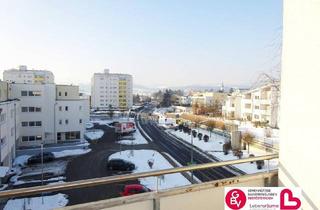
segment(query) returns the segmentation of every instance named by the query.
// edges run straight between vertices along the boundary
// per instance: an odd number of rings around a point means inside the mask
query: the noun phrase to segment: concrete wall
[[[40,127],[22,127],[20,123],[20,131],[21,137],[18,142],[19,146],[24,146],[39,145],[42,141],[34,141],[22,142],[22,136],[34,136],[41,135],[43,140],[46,144],[55,143],[54,134],[54,114],[55,92],[55,84],[9,84],[10,89],[9,94],[11,98],[19,98],[21,107],[41,107],[41,112],[22,112],[21,108],[18,113],[19,113],[21,122],[40,121],[43,123]],[[21,96],[21,91],[40,91],[42,96]]]
[[[6,101],[8,98],[8,91],[7,93],[8,89],[8,83],[1,81],[0,82],[0,102],[2,101]]]
[[[320,62],[320,0],[284,0],[283,38],[282,72],[281,97],[280,146],[280,161],[279,172],[280,184],[286,186],[297,186],[302,188],[303,192],[303,209],[320,209],[319,188],[320,190],[319,175],[319,170],[320,156],[318,155],[320,146],[320,138],[319,125],[320,113],[318,110],[320,106],[319,94]]]
[[[15,149],[16,141],[19,136],[19,129],[17,129],[19,125],[20,121],[19,120],[19,116],[17,113],[19,110],[19,101],[15,100],[11,101],[8,101],[0,102],[1,115],[0,122],[0,139],[2,139],[2,142],[0,144],[0,160],[3,164],[3,166],[6,166],[11,167],[12,165],[12,160],[14,159],[15,155]]]
[[[79,86],[67,85],[56,85],[56,99],[59,100],[78,100],[80,98],[79,93]]]

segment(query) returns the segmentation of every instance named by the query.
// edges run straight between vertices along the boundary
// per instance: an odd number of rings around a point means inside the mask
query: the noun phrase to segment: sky
[[[282,16],[282,0],[276,0],[133,0],[27,0],[0,0],[0,74],[2,79],[2,71],[22,65],[27,65],[29,69],[46,69],[54,72],[56,83],[67,84],[90,84],[90,79],[95,72],[101,72],[106,68],[112,72],[133,74],[134,84],[152,87],[161,86],[206,85],[216,85],[222,82],[227,85],[250,85],[261,72],[274,71],[280,59],[279,46],[281,46]]]

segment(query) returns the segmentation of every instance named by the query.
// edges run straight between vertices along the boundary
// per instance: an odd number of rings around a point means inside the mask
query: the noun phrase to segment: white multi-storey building
[[[224,106],[222,106],[222,113],[223,117],[230,119],[240,119],[242,118],[241,111],[241,102],[242,96],[240,90],[237,90],[232,93],[233,94],[228,95]]]
[[[17,113],[19,110],[19,100],[14,99],[12,100],[8,99],[8,83],[0,81],[0,166],[4,166],[10,168],[12,165],[12,161],[15,157],[15,148],[16,142],[19,137],[19,116]]]
[[[111,108],[123,110],[132,108],[133,102],[133,85],[132,76],[127,74],[110,73],[108,69],[104,69],[104,73],[95,73],[92,78],[91,83],[91,104],[92,108],[97,109],[106,109]]]
[[[239,119],[246,120],[254,122],[266,122],[272,127],[278,127],[279,121],[279,105],[280,95],[279,84],[272,84],[270,83],[241,93],[237,91],[227,98],[226,102],[222,109],[224,117],[234,119]]]
[[[13,80],[14,76],[10,74],[17,75],[17,70],[7,70],[3,80],[10,82],[8,91],[9,95],[9,98],[18,98],[20,101],[20,108],[19,112],[21,122],[19,126],[20,132],[20,137],[17,143],[19,147],[24,147],[38,145],[42,143],[46,144],[50,144],[83,139],[85,128],[85,124],[89,119],[89,104],[88,100],[80,99],[78,86],[60,85],[55,85],[53,80],[46,80],[40,82],[36,82],[32,80],[21,83],[19,79],[16,81]],[[28,75],[38,75],[37,70],[30,70],[22,69],[20,75],[21,79]],[[49,71],[47,75],[52,75],[52,79],[53,79],[53,74]]]
[[[12,83],[16,83],[35,84],[54,84],[54,76],[52,72],[45,70],[29,70],[28,71],[27,66],[19,66],[19,69],[15,69],[5,70],[3,73],[3,77],[6,82]]]

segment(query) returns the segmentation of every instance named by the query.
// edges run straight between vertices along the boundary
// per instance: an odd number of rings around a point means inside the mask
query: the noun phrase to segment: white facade
[[[127,74],[117,74],[109,73],[109,70],[104,70],[104,73],[95,73],[92,78],[91,83],[91,104],[92,108],[99,109],[107,109],[111,107],[122,110],[131,108],[133,104],[133,85],[132,76]]]
[[[81,99],[79,95],[79,87],[75,86],[57,85],[56,88],[57,96],[55,106],[55,124],[56,136],[57,142],[65,142],[78,140],[84,138],[85,129],[85,125],[89,120],[89,101],[86,99]]]
[[[272,127],[279,127],[279,121],[280,93],[279,84],[268,84],[252,90],[247,91],[242,94],[241,107],[241,114],[243,120],[248,120],[254,122],[267,122]]]
[[[15,82],[16,83],[35,84],[49,84],[47,83],[53,84],[54,82],[54,76],[52,72],[44,70],[27,70],[27,66],[19,66],[19,69],[15,69],[5,70],[3,73],[3,77],[4,81],[11,83]]]
[[[243,92],[237,91],[233,93],[227,99],[224,106],[222,107],[223,117],[230,119],[237,119],[246,120],[254,122],[267,122],[272,127],[279,127],[279,111],[280,95],[279,84],[268,84],[260,87]]]
[[[15,157],[15,146],[19,136],[19,122],[19,116],[17,113],[19,109],[19,100],[8,100],[8,97],[2,93],[1,95],[0,106],[0,166],[6,166],[11,168],[12,164],[12,161]],[[4,90],[7,85],[7,83],[0,81],[0,90]]]
[[[18,81],[11,81],[8,88],[9,98],[13,99],[17,97],[20,101],[20,106],[18,113],[20,120],[19,126],[20,136],[16,146],[24,147],[40,145],[41,143],[48,144],[79,140],[83,139],[85,128],[85,123],[89,121],[89,100],[79,99],[79,86],[61,85],[56,85],[51,81],[47,83],[41,82],[19,83],[19,79]],[[11,73],[15,75],[16,71],[7,71],[7,78],[15,78],[9,74]],[[37,74],[37,70],[26,70],[31,72],[35,75]],[[60,111],[59,107],[63,107],[64,111]],[[64,124],[60,124],[60,120],[63,120]]]
[[[302,190],[302,209],[320,209],[319,188],[320,190],[319,175],[319,170],[320,156],[318,155],[320,146],[320,138],[319,125],[320,113],[318,110],[320,106],[320,101],[317,97],[319,94],[318,82],[319,84],[320,62],[320,0],[284,0],[283,33],[281,89],[281,119],[280,123],[281,127],[280,134],[279,185],[287,187],[300,187]]]
[[[20,108],[19,112],[20,118],[20,134],[21,136],[17,145],[21,147],[25,146],[38,145],[42,143],[43,140],[46,144],[55,143],[54,126],[54,115],[55,93],[55,84],[23,84],[13,83],[9,85],[9,98],[20,98]]]
[[[222,113],[223,117],[230,119],[240,119],[242,118],[241,111],[241,102],[242,96],[240,91],[238,90],[237,90],[230,95],[228,96],[225,102],[225,104],[222,108]]]

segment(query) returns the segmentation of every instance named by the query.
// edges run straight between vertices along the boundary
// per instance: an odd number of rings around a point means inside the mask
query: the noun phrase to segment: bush
[[[195,139],[197,135],[197,131],[193,130],[192,129],[192,134]]]
[[[199,140],[203,140],[202,139],[203,134],[202,133],[198,133],[198,136]]]
[[[208,135],[204,135],[203,139],[204,139],[205,142],[208,142],[209,140],[209,136]]]
[[[250,154],[249,157],[255,157],[255,155],[254,154]],[[252,165],[253,162],[254,161],[250,162]]]
[[[229,151],[231,148],[231,142],[230,141],[228,142],[223,144],[223,149],[224,155],[228,155]]]
[[[257,169],[260,170],[263,168],[264,164],[264,160],[258,160],[257,162],[256,160]]]

